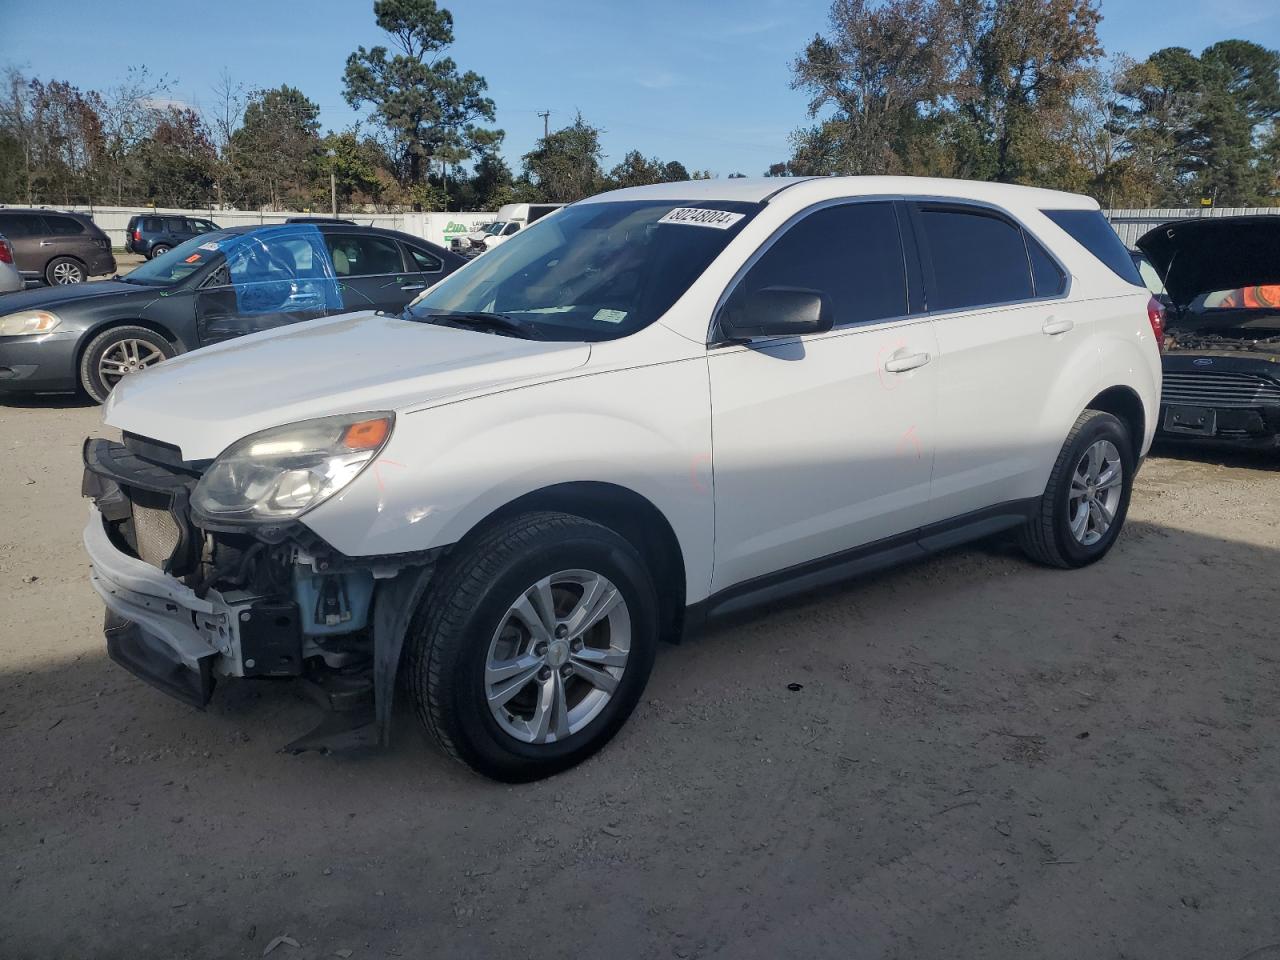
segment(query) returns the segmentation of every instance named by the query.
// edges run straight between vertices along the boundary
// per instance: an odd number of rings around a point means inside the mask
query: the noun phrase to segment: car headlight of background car
[[[39,334],[50,332],[60,324],[60,319],[56,314],[41,310],[31,310],[0,316],[0,336],[13,336]]]
[[[392,413],[380,412],[329,417],[276,427],[249,436],[229,446],[202,476],[192,493],[190,502],[194,513],[212,520],[249,522],[292,519],[343,489],[380,453],[390,436],[395,419]]]

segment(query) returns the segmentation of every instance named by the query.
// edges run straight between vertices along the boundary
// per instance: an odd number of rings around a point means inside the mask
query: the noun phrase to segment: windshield
[[[506,225],[506,221],[497,221],[486,225],[481,232],[491,235],[495,235],[501,231]]]
[[[222,259],[219,249],[220,244],[242,235],[228,232],[205,233],[178,245],[168,252],[142,264],[122,278],[128,282],[157,286],[170,286],[186,278],[209,263],[213,258]]]
[[[761,204],[724,201],[691,202],[638,200],[576,204],[544,219],[435,285],[406,311],[405,318],[423,320],[472,313],[501,314],[532,330],[540,340],[601,341],[626,336],[651,324],[667,310],[758,211]]]

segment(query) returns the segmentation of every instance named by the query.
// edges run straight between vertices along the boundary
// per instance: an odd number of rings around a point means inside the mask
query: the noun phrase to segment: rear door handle
[[[400,289],[407,292],[418,291],[424,290],[426,287],[426,283],[419,283],[415,284],[401,284]]]
[[[884,364],[884,369],[891,373],[903,373],[921,367],[930,362],[931,356],[927,351],[903,356],[890,357]]]
[[[1053,336],[1062,334],[1072,330],[1074,326],[1074,322],[1070,318],[1058,319],[1054,317],[1049,317],[1042,326],[1042,332],[1047,335]]]
[[[42,240],[38,242],[40,247],[50,246],[54,245],[55,241],[51,240]]]

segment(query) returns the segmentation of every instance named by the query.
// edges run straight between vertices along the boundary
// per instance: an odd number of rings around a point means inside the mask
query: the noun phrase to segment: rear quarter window
[[[1128,251],[1101,212],[1097,210],[1043,210],[1044,215],[1066,232],[1123,280],[1137,286],[1145,285]]]

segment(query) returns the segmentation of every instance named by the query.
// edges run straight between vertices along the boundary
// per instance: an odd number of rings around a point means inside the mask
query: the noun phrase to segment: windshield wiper
[[[498,313],[481,311],[458,312],[429,314],[413,319],[421,319],[427,322],[485,327],[497,332],[524,338],[538,340],[543,338],[541,330],[533,323]]]

